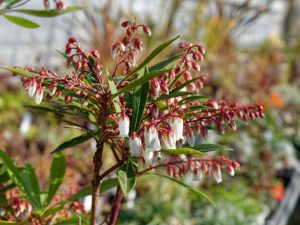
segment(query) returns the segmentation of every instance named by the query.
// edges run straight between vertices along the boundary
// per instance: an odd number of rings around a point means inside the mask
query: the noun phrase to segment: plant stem
[[[97,149],[94,155],[93,160],[94,167],[92,185],[92,205],[90,221],[90,225],[96,225],[96,217],[97,207],[99,199],[100,188],[101,182],[100,175],[99,175],[101,167],[102,167],[102,156],[104,143],[101,141],[97,143]]]
[[[116,194],[113,205],[111,216],[108,224],[111,225],[115,225],[115,223],[116,223],[119,211],[122,199],[123,199],[123,194],[121,189],[119,185],[116,192]]]

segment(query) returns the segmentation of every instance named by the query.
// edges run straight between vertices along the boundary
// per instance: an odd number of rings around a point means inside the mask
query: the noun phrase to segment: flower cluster
[[[5,197],[8,201],[7,206],[1,205],[0,208],[0,219],[7,221],[17,221],[22,222],[28,219],[31,224],[35,225],[39,225],[46,224],[54,218],[48,217],[45,221],[39,216],[35,214],[30,203],[20,195],[20,193],[14,188],[5,193]],[[63,220],[72,217],[70,209],[74,212],[79,214],[81,213],[85,213],[86,211],[82,203],[75,201],[70,202],[70,204],[67,204],[54,214],[55,221]],[[57,199],[62,196],[56,196]]]
[[[235,170],[239,169],[241,165],[235,161],[224,157],[220,157],[213,159],[207,159],[203,158],[197,159],[189,157],[185,159],[178,157],[168,163],[167,168],[167,173],[172,177],[180,177],[184,176],[187,172],[192,172],[193,176],[193,180],[196,181],[203,179],[204,176],[208,176],[212,175],[216,181],[218,183],[222,182],[222,177],[221,168],[225,168],[230,176],[235,176]]]
[[[220,181],[221,167],[226,166],[229,173],[233,175],[234,169],[239,168],[235,162],[228,160],[199,160],[185,157],[179,170],[174,170],[175,166],[170,166],[177,155],[163,153],[172,150],[182,148],[196,149],[208,135],[208,129],[214,129],[224,134],[226,126],[236,130],[236,120],[248,121],[250,119],[264,118],[263,108],[259,105],[252,105],[248,106],[240,105],[235,102],[230,103],[224,100],[218,102],[201,94],[201,89],[204,88],[207,77],[201,71],[200,65],[203,61],[206,49],[201,45],[182,42],[177,45],[181,53],[175,57],[171,64],[160,69],[151,72],[155,75],[148,79],[141,78],[136,65],[137,58],[136,53],[143,51],[143,42],[138,36],[138,30],[151,37],[151,29],[145,25],[134,22],[126,21],[121,25],[125,30],[124,37],[112,45],[112,56],[117,60],[111,72],[100,63],[100,53],[96,50],[84,51],[74,37],[69,38],[65,51],[68,66],[73,68],[72,73],[64,76],[59,75],[54,72],[43,68],[39,72],[27,67],[27,70],[33,74],[28,78],[23,78],[23,85],[29,96],[34,96],[37,104],[41,102],[45,91],[49,99],[55,95],[58,99],[63,98],[65,103],[70,103],[75,99],[83,107],[88,106],[88,115],[92,114],[95,119],[94,125],[101,130],[97,140],[107,142],[113,148],[118,148],[119,153],[125,160],[129,151],[131,156],[140,158],[142,162],[151,167],[162,164],[168,167],[169,173],[173,175],[185,173],[185,166],[191,168],[196,175],[201,172],[209,175],[211,170],[217,181]],[[138,80],[142,80],[140,86],[146,83],[145,103],[138,119],[133,117],[134,111],[131,100],[135,97],[133,93],[137,87],[129,86]],[[120,161],[118,154],[113,150],[116,161]],[[133,119],[140,122],[132,127]],[[103,74],[103,69],[107,69],[107,73]]]

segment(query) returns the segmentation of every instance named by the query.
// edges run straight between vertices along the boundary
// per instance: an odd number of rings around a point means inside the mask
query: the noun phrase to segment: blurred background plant
[[[217,99],[237,100],[247,103],[251,101],[258,101],[266,107],[266,120],[258,122],[256,126],[240,127],[237,133],[229,132],[218,138],[213,132],[209,132],[208,143],[212,139],[222,144],[230,145],[239,151],[227,153],[242,163],[242,168],[238,175],[239,179],[230,180],[228,189],[226,183],[214,189],[212,196],[218,207],[214,208],[192,197],[185,191],[159,179],[145,179],[136,187],[137,200],[132,200],[137,207],[133,211],[127,204],[129,200],[124,203],[120,215],[120,221],[126,220],[130,224],[230,224],[262,224],[269,211],[274,210],[282,200],[284,192],[294,171],[299,169],[300,123],[300,87],[300,63],[299,14],[297,1],[288,1],[282,2],[273,0],[261,1],[191,1],[185,0],[163,1],[158,0],[151,4],[144,1],[104,1],[100,3],[95,1],[83,1],[86,8],[83,12],[72,14],[72,18],[63,17],[65,26],[59,31],[76,37],[87,46],[98,48],[105,63],[111,60],[111,46],[120,31],[117,28],[122,19],[136,16],[138,20],[150,25],[151,29],[158,35],[150,38],[145,47],[150,47],[162,39],[166,39],[179,31],[183,34],[183,39],[194,41],[200,40],[207,48],[206,63],[202,68],[203,73],[207,75],[212,88],[206,94],[213,94]],[[7,150],[11,156],[16,156],[19,163],[27,160],[39,169],[38,173],[45,174],[50,166],[45,163],[50,157],[48,153],[55,148],[55,141],[78,135],[76,132],[62,128],[59,118],[47,117],[42,113],[38,113],[20,106],[32,104],[30,100],[22,94],[20,82],[15,78],[8,78],[3,71],[1,76],[0,123],[0,147]],[[94,143],[80,145],[75,153],[66,151],[66,157],[69,164],[67,172],[72,179],[65,178],[65,184],[86,185],[91,176],[91,167],[83,167],[81,158],[93,155]],[[42,47],[33,54],[37,64],[48,59],[50,55]],[[60,68],[62,62],[48,60],[54,69]],[[160,193],[162,187],[170,189],[170,195],[162,197]],[[161,217],[152,217],[154,211],[163,212]],[[47,181],[40,175],[42,185],[46,185]],[[145,195],[144,188],[153,190]],[[271,24],[275,24],[275,30],[270,30]],[[108,210],[104,203],[102,211]],[[171,204],[166,199],[175,199]],[[47,132],[37,132],[37,130],[47,130]],[[165,52],[167,56],[173,52]],[[300,222],[289,223],[295,225]],[[36,151],[42,154],[36,155]],[[261,221],[255,220],[261,217]]]

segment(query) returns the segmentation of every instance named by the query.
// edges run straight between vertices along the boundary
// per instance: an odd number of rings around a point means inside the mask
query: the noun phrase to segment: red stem
[[[111,225],[115,225],[115,224],[117,220],[118,214],[120,209],[122,198],[123,200],[123,195],[122,191],[120,187],[118,187],[116,193],[116,194],[113,205],[111,216],[108,224]]]

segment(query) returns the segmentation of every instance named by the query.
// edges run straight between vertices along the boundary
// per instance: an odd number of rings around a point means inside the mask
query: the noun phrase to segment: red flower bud
[[[131,26],[131,22],[129,21],[125,21],[121,23],[121,26],[125,28],[129,26],[130,24]]]
[[[68,41],[70,43],[74,43],[78,41],[74,38],[74,37],[70,37]]]

